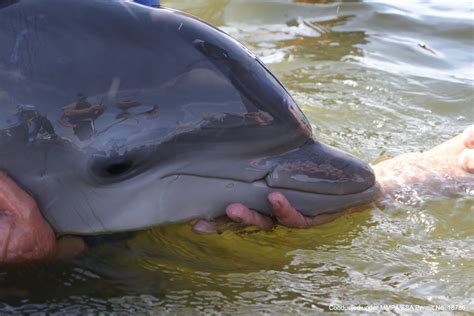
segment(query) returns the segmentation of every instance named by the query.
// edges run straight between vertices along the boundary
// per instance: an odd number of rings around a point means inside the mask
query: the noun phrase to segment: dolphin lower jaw
[[[194,201],[195,205],[207,206],[209,210],[216,210],[211,214],[218,215],[229,203],[240,202],[252,208],[271,215],[271,207],[267,201],[267,195],[272,192],[278,191],[283,193],[297,209],[306,215],[313,216],[323,213],[330,213],[354,206],[371,203],[380,193],[380,186],[376,183],[373,171],[369,165],[352,156],[324,144],[314,143],[277,156],[253,160],[249,163],[247,168],[256,171],[253,178],[249,178],[249,174],[212,173],[213,169],[207,170],[197,165],[195,170],[180,170],[161,179],[171,183],[167,188],[166,198],[171,200],[177,199],[177,203],[172,206],[178,210],[186,210],[190,206],[179,202],[179,196],[183,191]],[[180,188],[178,194],[172,190],[173,187]],[[242,170],[241,165],[235,170]],[[221,170],[225,165],[220,165]]]
[[[259,180],[252,182],[246,182],[233,179],[216,178],[186,174],[182,175],[175,174],[162,179],[168,183],[162,195],[166,197],[167,206],[181,211],[175,213],[169,221],[181,221],[199,217],[197,211],[206,209],[207,218],[210,218],[221,215],[229,204],[239,202],[266,215],[272,215],[271,206],[266,198],[270,192],[282,192],[292,204],[296,208],[305,215],[314,216],[324,213],[331,213],[355,206],[371,203],[380,193],[380,187],[377,183],[361,192],[342,195],[314,193],[284,188],[270,187],[265,180]],[[186,193],[186,200],[182,197]],[[193,201],[190,205],[189,200]]]
[[[285,195],[296,209],[308,216],[314,216],[324,213],[333,213],[349,207],[367,204],[372,202],[380,192],[380,186],[376,184],[359,193],[341,195],[321,194],[282,188],[269,187],[265,180],[259,180],[252,182],[246,182],[237,180],[190,175],[180,175],[176,174],[153,180],[149,178],[145,180],[149,185],[147,190],[139,189],[140,185],[124,188],[122,194],[116,194],[116,187],[102,192],[97,197],[88,199],[78,198],[67,203],[55,200],[51,208],[45,209],[45,214],[48,220],[54,227],[58,235],[69,234],[90,235],[142,229],[168,223],[181,222],[197,218],[212,218],[222,215],[229,204],[239,202],[264,214],[272,216],[272,208],[267,199],[269,193],[278,191]],[[68,207],[76,207],[85,211],[67,212]],[[62,212],[54,211],[59,208]]]

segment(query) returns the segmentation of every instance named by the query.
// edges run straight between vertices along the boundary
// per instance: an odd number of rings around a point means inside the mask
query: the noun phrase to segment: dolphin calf
[[[313,139],[310,124],[285,88],[260,60],[241,44],[223,32],[187,14],[166,8],[152,8],[126,1],[112,0],[9,0],[0,2],[0,166],[36,199],[45,217],[58,234],[96,234],[140,229],[161,224],[197,218],[210,218],[223,214],[225,206],[233,202],[240,202],[263,213],[272,214],[266,197],[269,192],[279,191],[285,194],[295,207],[307,215],[334,212],[350,206],[371,202],[380,191],[369,165],[352,156]]]

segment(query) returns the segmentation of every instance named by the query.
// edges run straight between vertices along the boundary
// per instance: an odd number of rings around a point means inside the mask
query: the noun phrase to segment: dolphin
[[[9,0],[0,2],[0,166],[36,199],[43,214],[58,234],[90,235],[133,230],[196,218],[211,218],[222,214],[227,204],[241,202],[265,214],[272,214],[266,196],[273,191],[280,191],[306,216],[334,212],[351,206],[371,202],[380,191],[371,166],[352,156],[313,139],[311,126],[287,90],[256,56],[229,35],[190,15],[163,7],[153,8],[127,1],[113,0],[66,1],[62,0]]]

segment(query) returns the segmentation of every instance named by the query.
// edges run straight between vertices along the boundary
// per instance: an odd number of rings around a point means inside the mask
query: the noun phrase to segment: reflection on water
[[[152,311],[169,313],[216,310],[231,313],[305,313],[327,310],[330,304],[462,304],[473,311],[474,239],[474,200],[471,195],[456,199],[440,198],[424,201],[416,206],[404,205],[382,211],[377,209],[347,216],[321,227],[304,230],[278,228],[271,234],[251,231],[241,234],[231,232],[210,236],[194,235],[188,224],[157,228],[137,235],[131,239],[97,247],[73,261],[28,268],[22,272],[0,273],[0,279],[8,298],[3,309],[21,311]],[[270,66],[288,87],[308,116],[318,138],[373,162],[399,153],[424,150],[455,135],[474,120],[472,86],[473,81],[472,30],[472,5],[459,2],[446,4],[434,2],[420,6],[421,2],[368,2],[334,3],[330,1],[170,1],[164,5],[186,10],[222,27],[247,45]],[[126,112],[135,110],[123,103]]]

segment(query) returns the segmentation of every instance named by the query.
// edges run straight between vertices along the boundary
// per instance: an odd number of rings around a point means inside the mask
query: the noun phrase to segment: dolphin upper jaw
[[[317,142],[312,144],[308,144],[286,154],[273,158],[275,166],[265,179],[270,187],[277,187],[298,190],[312,193],[336,195],[345,195],[359,193],[364,191],[375,185],[375,176],[371,167],[363,161],[344,152],[330,146]]]
[[[249,183],[259,181],[265,182],[268,187],[286,189],[320,194],[337,195],[346,195],[360,193],[374,186],[376,182],[373,169],[367,164],[357,158],[330,146],[317,142],[312,142],[282,154],[268,157],[249,159],[234,159],[230,157],[222,157],[218,159],[213,159],[211,164],[204,161],[186,164],[171,171],[168,175],[186,175],[211,178],[235,180]]]
[[[199,197],[207,196],[210,200],[215,192],[208,194],[206,190],[214,191],[221,186],[225,194],[229,196],[228,203],[239,202],[247,203],[249,207],[256,209],[264,213],[271,214],[271,207],[266,201],[266,195],[271,192],[278,191],[284,193],[295,206],[306,215],[313,216],[322,213],[332,212],[358,205],[370,203],[380,194],[380,187],[376,182],[374,172],[369,165],[346,153],[319,142],[311,142],[303,146],[285,153],[269,157],[254,159],[247,161],[228,161],[228,169],[223,162],[216,162],[211,166],[218,166],[218,170],[228,170],[227,173],[216,173],[212,168],[208,169],[205,164],[190,164],[188,168],[175,170],[164,178],[173,178],[173,184],[187,182],[195,186],[188,191]],[[231,200],[232,190],[236,190],[239,197],[245,196],[252,197],[245,201],[239,200]],[[313,200],[312,207],[308,206],[307,200]],[[222,205],[223,210],[227,205]],[[249,172],[241,171],[245,169]],[[263,201],[256,202],[259,199]]]

